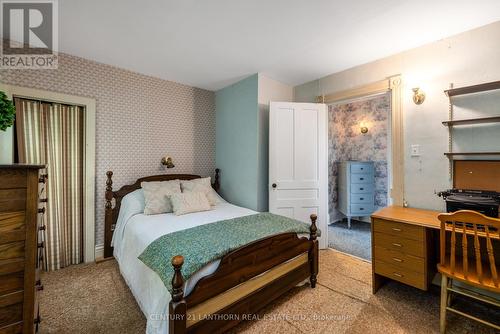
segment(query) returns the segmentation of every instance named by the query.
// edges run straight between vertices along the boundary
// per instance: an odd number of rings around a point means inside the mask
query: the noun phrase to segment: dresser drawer
[[[21,322],[13,324],[0,328],[0,334],[22,334],[23,332],[23,327]]]
[[[27,186],[27,170],[19,169],[0,169],[0,180],[3,182],[0,182],[0,189],[24,188],[28,187]]]
[[[18,272],[24,272],[24,269],[25,263],[23,258],[15,258],[17,259],[4,260],[0,261],[0,276],[6,274],[8,274]]]
[[[373,219],[373,228],[375,232],[390,234],[398,237],[420,241],[423,241],[425,237],[425,229],[424,227],[407,224],[379,219]]]
[[[374,195],[372,194],[352,194],[350,197],[351,200],[351,204],[364,204],[369,203],[373,204],[374,202]]]
[[[374,175],[372,174],[351,174],[350,180],[352,184],[373,184],[374,182]]]
[[[24,288],[24,272],[20,272],[12,273],[8,274],[0,275],[0,296],[6,294],[25,289]]]
[[[351,215],[367,216],[374,212],[374,204],[372,203],[368,203],[366,204],[351,204],[350,208],[351,210],[350,211]]]
[[[413,255],[419,257],[424,257],[425,253],[425,246],[423,242],[415,240],[403,238],[389,234],[379,233],[381,232],[375,232],[373,237],[374,245],[399,252],[401,252],[409,255]]]
[[[374,170],[373,171],[373,166],[374,165],[370,164],[352,163],[350,169],[351,173],[355,174],[360,173],[369,173],[373,174]]]
[[[23,304],[21,303],[16,303],[18,304],[9,305],[4,307],[0,307],[0,328],[9,325],[19,322],[23,320]]]
[[[16,242],[9,242],[11,243],[0,244],[0,260],[5,260],[19,258],[23,258],[25,255],[25,242],[23,241],[18,241]]]
[[[415,272],[407,269],[389,264],[379,261],[375,260],[374,268],[376,273],[400,282],[409,285],[416,287],[420,289],[426,289],[426,276],[422,273]]]
[[[374,246],[374,261],[378,261],[393,265],[394,266],[403,270],[409,270],[424,274],[425,272],[425,262],[423,258],[418,257],[410,255],[400,252],[392,250],[387,249],[379,246]]]
[[[350,191],[351,189],[351,194],[374,194],[374,185],[372,184],[351,184]]]

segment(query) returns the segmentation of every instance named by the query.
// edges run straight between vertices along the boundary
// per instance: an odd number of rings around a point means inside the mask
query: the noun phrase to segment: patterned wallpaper
[[[113,170],[114,190],[143,176],[166,173],[160,164],[161,157],[167,154],[172,156],[176,167],[170,173],[192,173],[211,176],[215,167],[215,96],[213,92],[159,79],[72,56],[60,54],[58,70],[0,70],[0,82],[15,85],[92,98],[96,101],[96,245],[102,245],[104,238],[104,195],[107,170]]]
[[[387,205],[388,187],[387,146],[390,109],[390,94],[386,94],[346,104],[330,105],[328,110],[329,126],[329,203],[330,222],[343,218],[336,209],[338,198],[338,162],[351,160],[368,161],[373,161],[375,168],[375,207],[383,207]],[[360,134],[360,127],[362,123],[370,129],[367,134]]]

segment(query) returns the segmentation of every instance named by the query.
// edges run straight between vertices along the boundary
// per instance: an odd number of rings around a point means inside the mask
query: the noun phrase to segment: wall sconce
[[[167,167],[165,168],[174,168],[175,166],[171,157],[167,156],[166,156],[162,158],[161,163],[163,165]]]
[[[412,89],[414,94],[413,96],[413,100],[416,105],[421,105],[425,100],[425,94],[421,89],[417,87]]]
[[[364,134],[368,133],[368,128],[364,122],[361,122],[360,127],[360,131],[363,135]]]

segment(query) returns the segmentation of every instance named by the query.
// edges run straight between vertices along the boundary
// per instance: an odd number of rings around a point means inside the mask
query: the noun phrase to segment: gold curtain
[[[45,164],[47,168],[46,194],[47,198],[46,208],[45,255],[47,270],[56,270],[74,264],[82,263],[83,253],[84,191],[84,137],[85,131],[84,108],[80,106],[73,106],[19,98],[15,98],[16,112],[16,125],[19,162],[24,163]]]

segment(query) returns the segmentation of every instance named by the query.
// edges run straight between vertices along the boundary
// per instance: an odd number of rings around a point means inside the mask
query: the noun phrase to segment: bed
[[[279,233],[247,244],[214,261],[208,263],[187,280],[182,277],[183,254],[179,254],[170,259],[173,270],[170,292],[157,274],[137,258],[145,248],[160,236],[202,225],[221,221],[227,219],[254,215],[255,211],[233,205],[220,198],[213,210],[180,216],[165,214],[146,216],[141,211],[141,182],[153,181],[190,180],[201,177],[197,175],[179,174],[158,175],[141,178],[132,184],[124,186],[117,191],[112,191],[112,172],[107,172],[105,216],[105,257],[115,257],[119,265],[120,271],[147,319],[147,334],[166,333],[174,334],[193,333],[222,332],[253,316],[258,310],[305,280],[314,288],[318,271],[318,249],[316,215],[311,215],[311,223],[308,235],[299,235],[295,233]],[[217,192],[219,188],[219,170],[217,170],[213,187]]]

